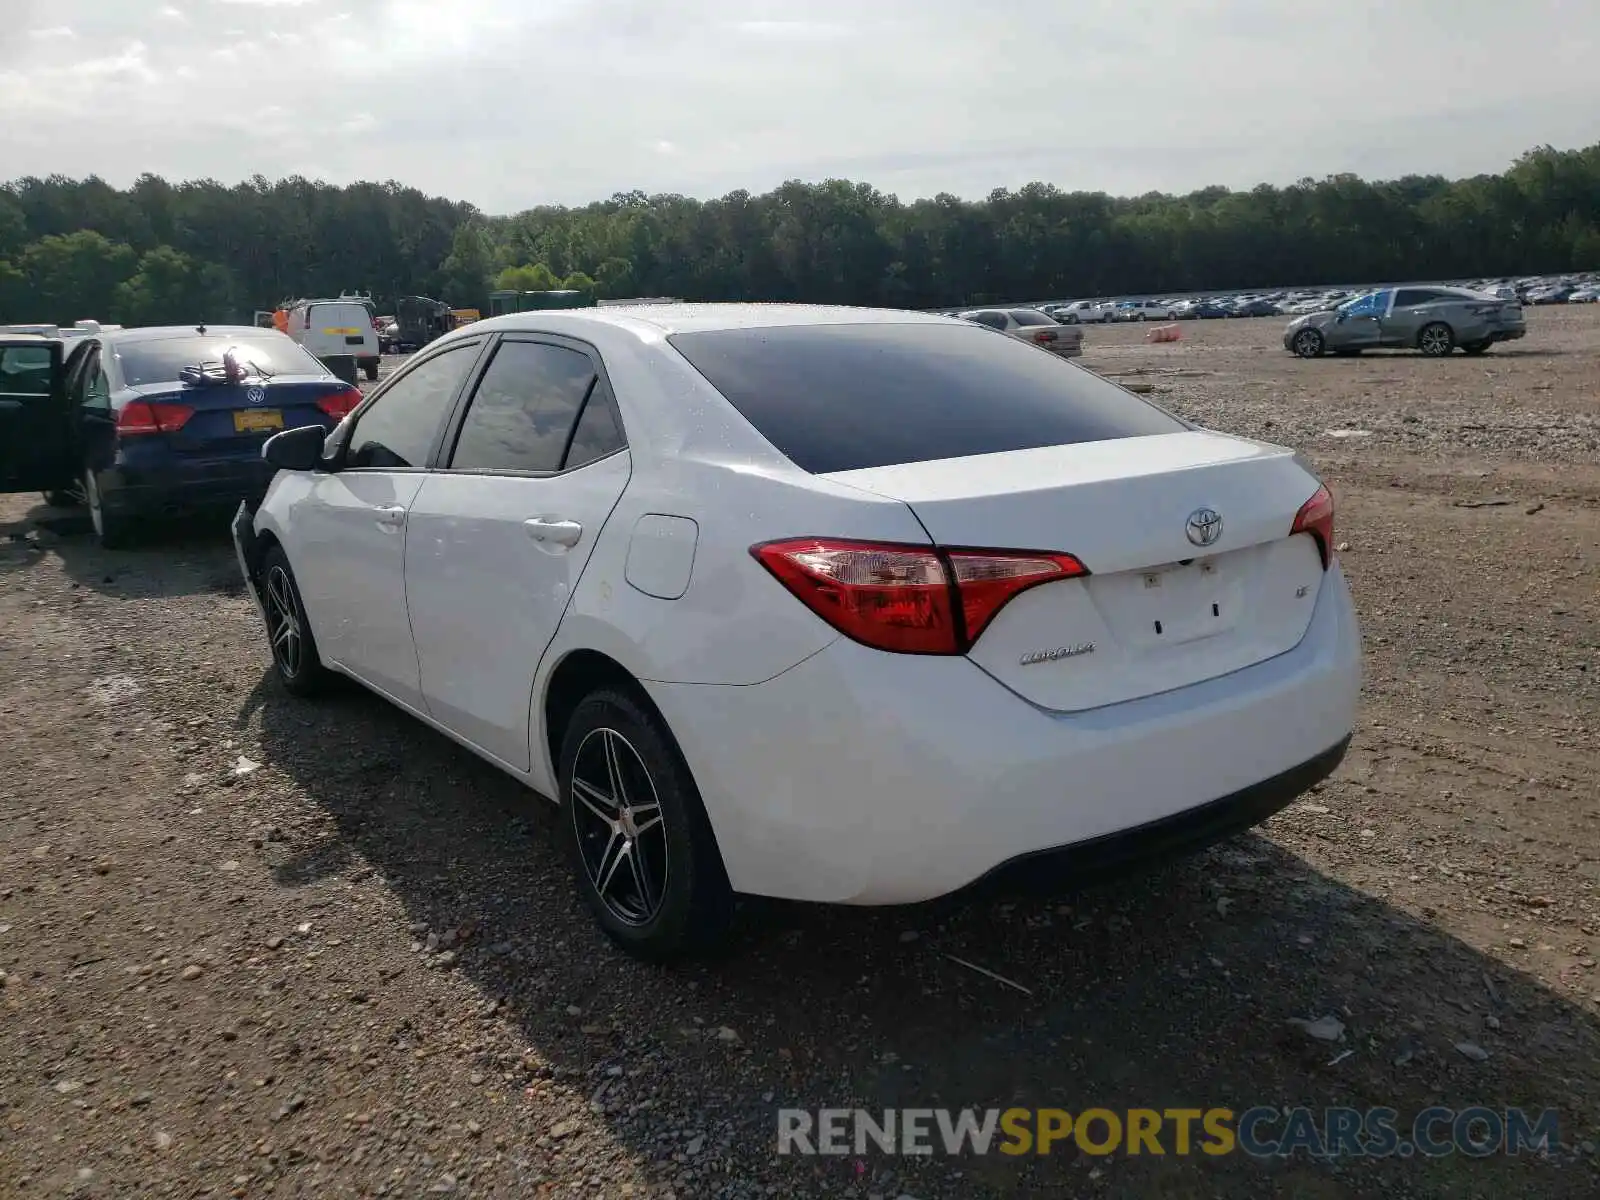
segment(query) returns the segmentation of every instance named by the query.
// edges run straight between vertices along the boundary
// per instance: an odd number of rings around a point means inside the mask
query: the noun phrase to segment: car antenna
[[[203,323],[196,326],[197,332],[202,335],[206,335],[207,331],[206,327]]]

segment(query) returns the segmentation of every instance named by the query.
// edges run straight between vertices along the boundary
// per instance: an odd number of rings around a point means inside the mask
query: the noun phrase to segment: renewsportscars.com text
[[[1553,1110],[1430,1107],[1404,1122],[1395,1108],[1285,1108],[1257,1106],[1239,1112],[1231,1108],[1093,1108],[1074,1113],[1060,1108],[953,1109],[785,1109],[778,1111],[777,1152],[781,1155],[863,1155],[873,1152],[903,1155],[1046,1155],[1069,1147],[1088,1155],[1227,1155],[1242,1153],[1254,1157],[1438,1157],[1459,1153],[1470,1157],[1545,1152],[1559,1144],[1558,1117]]]

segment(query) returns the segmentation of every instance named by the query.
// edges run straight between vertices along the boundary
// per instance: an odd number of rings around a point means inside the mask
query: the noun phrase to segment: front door
[[[33,337],[0,339],[0,493],[55,489],[71,483],[76,471],[74,433],[64,382],[62,344]]]
[[[459,736],[515,769],[528,770],[531,763],[530,718],[534,677],[605,523],[628,482],[631,466],[615,401],[594,350],[562,339],[509,335],[497,347],[459,422],[459,433],[411,505],[406,546],[406,597],[420,664],[422,689],[430,714]]]
[[[412,505],[425,480],[445,418],[478,357],[482,341],[471,341],[414,361],[355,415],[351,429],[340,434],[346,445],[336,472],[318,476],[285,527],[294,541],[287,548],[320,652],[330,661],[392,698],[424,712],[417,658],[406,607],[404,565]]]

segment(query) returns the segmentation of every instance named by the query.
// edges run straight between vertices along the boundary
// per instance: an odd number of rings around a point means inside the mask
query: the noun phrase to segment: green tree
[[[37,314],[22,319],[67,324],[82,318],[106,319],[113,308],[118,287],[132,274],[137,257],[127,244],[113,242],[98,232],[87,229],[64,235],[48,235],[26,246],[16,265],[23,275],[26,300]]]
[[[167,246],[160,246],[144,254],[139,260],[137,272],[117,289],[113,311],[120,322],[130,325],[228,323],[234,319],[233,283],[226,270],[214,264],[206,264]]]

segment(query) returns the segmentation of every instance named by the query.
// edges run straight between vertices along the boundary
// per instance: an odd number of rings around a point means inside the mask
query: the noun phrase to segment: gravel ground
[[[803,1196],[1584,1196],[1600,1191],[1600,735],[1600,307],[1532,311],[1527,341],[1479,359],[1383,355],[1301,362],[1282,353],[1275,320],[1188,324],[1177,346],[1147,345],[1140,327],[1089,330],[1086,363],[1209,425],[1296,445],[1328,475],[1367,641],[1367,684],[1354,749],[1335,777],[1258,831],[1155,874],[1081,893],[877,912],[751,904],[728,959],[670,971],[637,966],[613,952],[578,909],[542,802],[442,738],[360,691],[315,704],[292,701],[268,679],[264,640],[217,524],[165,530],[131,552],[93,550],[78,518],[13,496],[0,509],[0,1195]],[[806,1160],[774,1154],[777,1107],[1390,1105],[1407,1115],[1430,1103],[1558,1108],[1562,1145],[1547,1156],[1263,1162],[1237,1155]],[[1333,1015],[1344,1028],[1330,1043],[1292,1022]],[[1006,977],[1022,992],[953,961],[951,955]]]

